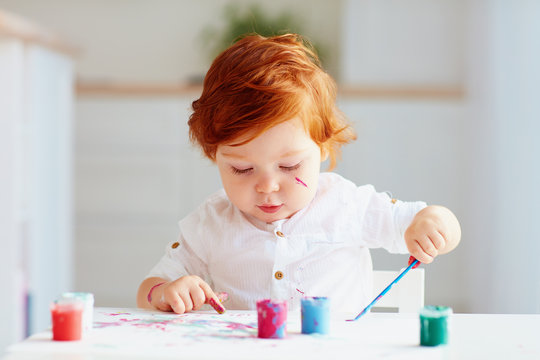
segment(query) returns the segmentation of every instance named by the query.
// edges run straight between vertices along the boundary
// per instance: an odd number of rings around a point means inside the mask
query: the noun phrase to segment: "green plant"
[[[202,39],[211,59],[213,59],[220,53],[244,35],[255,33],[266,37],[290,33],[295,33],[303,35],[311,41],[320,58],[322,58],[320,45],[318,45],[304,33],[300,20],[290,13],[284,12],[277,16],[272,18],[266,15],[264,11],[256,4],[242,8],[238,5],[234,4],[230,4],[224,8],[225,28],[219,29],[212,26],[205,28],[202,33]]]

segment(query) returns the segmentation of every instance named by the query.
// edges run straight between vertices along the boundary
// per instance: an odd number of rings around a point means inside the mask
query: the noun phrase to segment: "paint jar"
[[[83,315],[82,322],[83,330],[83,334],[91,330],[93,326],[94,299],[94,295],[92,293],[80,292],[67,292],[62,294],[62,299],[75,299],[79,300],[84,303]]]
[[[286,336],[287,308],[287,302],[283,300],[284,301],[265,299],[257,301],[258,327],[258,338],[283,338]]]
[[[301,308],[302,330],[302,334],[313,334],[311,333],[325,334],[329,334],[330,316],[330,300],[326,297],[304,297],[301,301]]]
[[[80,340],[82,335],[82,316],[84,307],[84,303],[82,301],[75,299],[60,299],[51,304],[50,307],[52,322],[52,326],[53,340],[60,341],[65,341]]]
[[[452,313],[452,309],[450,307],[442,306],[425,306],[420,311],[420,345],[425,346],[433,346],[444,345],[448,343],[449,331],[449,317]]]

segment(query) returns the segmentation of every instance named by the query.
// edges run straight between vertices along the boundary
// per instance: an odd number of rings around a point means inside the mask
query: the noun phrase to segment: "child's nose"
[[[267,193],[279,191],[280,190],[278,179],[272,176],[261,176],[258,180],[256,184],[256,191],[262,193]]]

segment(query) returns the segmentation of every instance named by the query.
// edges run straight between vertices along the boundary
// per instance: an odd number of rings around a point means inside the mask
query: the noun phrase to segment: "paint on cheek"
[[[268,299],[257,301],[258,325],[258,338],[284,338],[286,335],[287,309],[287,301],[275,301]]]
[[[307,188],[308,187],[302,180],[297,177],[295,177],[296,183],[302,185]]]

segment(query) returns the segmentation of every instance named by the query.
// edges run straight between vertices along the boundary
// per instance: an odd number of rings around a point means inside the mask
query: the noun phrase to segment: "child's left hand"
[[[455,248],[459,242],[461,237],[461,230],[458,222],[454,214],[446,208],[441,206],[428,206],[417,213],[404,235],[406,244],[410,254],[423,263],[431,263],[437,255],[449,252]]]

